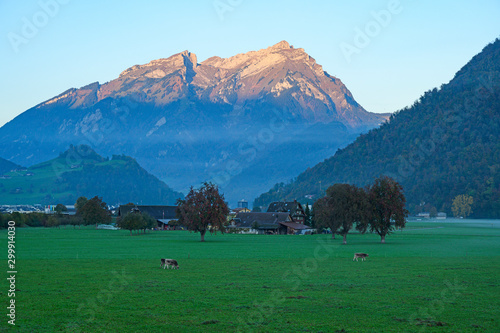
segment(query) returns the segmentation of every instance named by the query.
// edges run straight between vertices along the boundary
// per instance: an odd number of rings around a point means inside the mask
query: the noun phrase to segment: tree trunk
[[[381,235],[381,243],[385,244],[385,235]]]
[[[132,236],[132,230],[130,230],[130,236]]]
[[[205,241],[204,238],[206,231],[204,230],[205,231],[200,231],[201,237],[201,242],[204,242]]]
[[[332,232],[332,239],[335,239],[335,234],[336,233]]]
[[[347,234],[344,234],[343,237],[343,244],[346,244],[346,240]]]

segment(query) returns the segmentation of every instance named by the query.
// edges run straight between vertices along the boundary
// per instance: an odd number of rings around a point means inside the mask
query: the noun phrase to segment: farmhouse
[[[269,206],[267,212],[285,212],[290,214],[294,222],[303,224],[306,217],[305,212],[301,204],[295,200],[292,202],[272,202]]]
[[[420,212],[417,216],[417,217],[426,218],[430,218],[430,212]]]
[[[438,212],[437,215],[436,219],[445,219],[447,218],[447,214],[444,212]]]
[[[234,219],[233,219],[229,228],[233,228],[242,231],[255,232],[259,234],[293,234],[300,233],[304,230],[309,229],[309,227],[303,224],[296,222],[289,213],[283,212],[252,212],[248,213],[238,213]]]
[[[120,205],[118,212],[118,216],[123,216],[129,213],[133,210],[138,210],[142,213],[146,213],[152,217],[157,220],[158,225],[158,229],[165,230],[170,229],[169,222],[177,220],[176,213],[177,206],[147,205]],[[175,226],[172,227],[175,229]]]

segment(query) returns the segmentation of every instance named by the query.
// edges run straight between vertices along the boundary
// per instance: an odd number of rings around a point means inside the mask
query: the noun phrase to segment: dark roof
[[[290,213],[288,213],[250,212],[246,213],[238,213],[234,219],[235,225],[239,227],[247,228],[251,228],[253,223],[256,222],[259,224],[259,229],[274,229],[278,228],[281,222],[291,222]]]
[[[291,202],[272,202],[269,206],[267,212],[289,212],[292,216],[295,215],[297,210],[300,209],[301,211],[301,215],[305,214],[304,213],[302,206],[299,202],[295,201]]]
[[[157,206],[139,205],[135,206],[127,205],[121,205],[119,208],[119,216],[123,216],[129,213],[133,208],[137,208],[142,213],[147,213],[152,217],[158,220],[162,219],[176,219],[176,212],[177,206],[163,206],[159,205]]]
[[[281,225],[288,227],[292,229],[297,230],[311,229],[312,228],[308,226],[300,223],[290,222],[280,222]]]

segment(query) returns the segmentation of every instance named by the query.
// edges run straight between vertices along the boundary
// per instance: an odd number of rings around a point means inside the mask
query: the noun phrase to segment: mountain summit
[[[115,79],[103,84],[96,82],[78,89],[73,88],[26,111],[0,129],[0,155],[16,163],[29,166],[55,157],[70,145],[87,144],[104,156],[121,153],[134,157],[143,166],[175,189],[185,191],[191,186],[210,179],[222,187],[228,200],[250,199],[277,181],[286,181],[295,174],[319,162],[350,142],[360,133],[380,124],[388,117],[363,110],[340,80],[326,73],[318,63],[301,48],[295,48],[284,40],[268,48],[236,55],[228,58],[212,57],[200,63],[194,53],[187,51],[126,69]]]
[[[280,106],[285,105],[299,110],[297,117],[308,122],[324,122],[339,121],[353,128],[378,126],[386,117],[367,112],[355,101],[351,93],[339,79],[329,75],[318,63],[301,48],[295,48],[284,40],[265,49],[239,54],[228,58],[212,57],[198,64],[196,55],[186,50],[165,59],[154,60],[144,65],[135,65],[122,72],[118,78],[102,85],[95,83],[77,90],[72,89],[40,105],[41,107],[65,100],[69,102],[70,108],[87,107],[109,97],[114,98],[134,95],[142,101],[161,106],[186,98],[196,98],[203,102],[218,103],[240,107],[251,101],[272,100],[279,101]]]

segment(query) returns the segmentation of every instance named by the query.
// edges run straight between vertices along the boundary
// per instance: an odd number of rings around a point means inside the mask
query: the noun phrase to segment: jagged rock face
[[[28,166],[54,158],[71,144],[87,144],[103,155],[124,154],[134,157],[144,167],[176,190],[186,191],[191,185],[196,186],[202,181],[213,180],[223,187],[229,201],[252,198],[276,182],[287,181],[300,172],[332,155],[338,148],[347,144],[361,132],[379,125],[387,116],[367,112],[355,100],[340,80],[327,74],[303,49],[294,48],[284,41],[265,49],[239,54],[229,58],[212,57],[198,64],[196,54],[186,51],[142,65],[135,65],[122,72],[118,78],[104,84],[93,83],[79,89],[70,89],[55,97],[28,110],[0,129],[0,156],[22,165]]]
[[[301,48],[293,48],[285,40],[275,45],[258,51],[253,51],[228,58],[212,57],[198,64],[196,54],[186,51],[182,52],[165,59],[154,60],[144,65],[136,65],[122,72],[118,78],[103,85],[95,83],[77,90],[72,89],[40,105],[45,106],[65,98],[71,100],[70,108],[85,107],[109,97],[121,97],[132,95],[141,100],[161,106],[189,97],[196,97],[199,101],[225,104],[235,107],[241,107],[249,102],[265,100],[280,107],[285,106],[292,110],[297,118],[311,123],[339,121],[353,128],[359,127],[376,126],[384,120],[384,116],[367,112],[356,102],[350,92],[339,79],[331,76],[323,70],[321,66]]]

